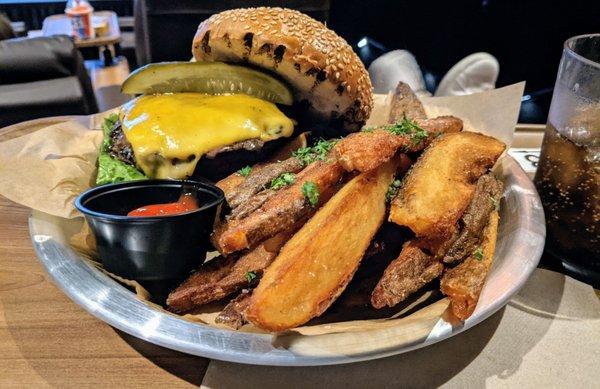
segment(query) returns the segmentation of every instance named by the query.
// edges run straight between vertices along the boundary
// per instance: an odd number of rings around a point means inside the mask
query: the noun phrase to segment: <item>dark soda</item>
[[[545,210],[547,229],[546,249],[563,261],[576,267],[584,267],[600,275],[600,149],[596,139],[579,139],[572,130],[559,132],[550,121],[546,129],[539,163],[535,178],[535,183]],[[578,133],[595,135],[595,129],[589,128]],[[581,145],[564,134],[575,134],[574,138],[580,140]],[[600,123],[587,123],[592,126]]]

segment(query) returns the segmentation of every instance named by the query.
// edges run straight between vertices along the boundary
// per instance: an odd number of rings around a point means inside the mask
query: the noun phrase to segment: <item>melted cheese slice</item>
[[[292,136],[294,124],[292,120],[287,117],[272,103],[243,94],[220,95],[208,95],[196,93],[176,93],[174,94],[144,95],[128,102],[121,109],[120,118],[125,136],[132,146],[138,167],[149,177],[179,179],[191,176],[199,159],[209,151],[241,141],[258,138],[265,141]]]

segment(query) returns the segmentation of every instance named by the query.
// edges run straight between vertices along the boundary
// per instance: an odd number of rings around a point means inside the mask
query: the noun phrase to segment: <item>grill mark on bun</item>
[[[326,80],[327,78],[326,72],[323,70],[319,70],[316,76],[316,80],[320,83]]]
[[[279,45],[275,48],[274,53],[274,57],[275,63],[279,64],[282,60],[286,50],[286,47],[283,45]]]
[[[209,44],[210,34],[210,30],[206,31],[206,32],[201,40],[201,47],[203,51],[207,54],[210,54],[211,52],[211,48]]]
[[[223,39],[225,42],[227,47],[230,48],[232,47],[232,43],[228,33],[226,33],[223,35]]]
[[[250,32],[249,32],[244,35],[243,40],[244,45],[246,48],[246,55],[247,57],[250,53],[252,48],[253,43],[254,33]]]
[[[266,44],[261,45],[259,49],[258,49],[256,53],[259,55],[266,54],[270,53],[271,50],[273,45],[269,43],[264,43]]]
[[[319,69],[317,68],[311,67],[313,68],[309,68],[305,73],[306,76],[316,76],[316,75],[319,71]]]
[[[355,101],[359,101],[356,111],[339,130],[346,132],[356,131],[360,129],[371,112],[372,106],[372,88],[368,74],[363,64],[347,42],[321,23],[297,11],[288,9],[269,7],[252,8],[228,10],[212,16],[201,23],[194,39],[193,54],[197,61],[247,62],[251,65],[275,72],[292,87],[295,97],[298,101],[307,100],[311,103],[308,114],[324,123],[329,122],[333,111],[340,117],[345,116],[348,107],[354,107]],[[213,44],[212,42],[227,42],[231,44]],[[250,44],[248,33],[254,34]]]
[[[311,92],[312,91],[319,86],[322,82],[326,80],[327,78],[326,72],[323,70],[319,70],[316,74],[314,83],[313,84],[311,88]]]

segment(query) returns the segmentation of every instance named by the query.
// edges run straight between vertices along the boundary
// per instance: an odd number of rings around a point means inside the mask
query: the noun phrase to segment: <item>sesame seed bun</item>
[[[277,74],[291,85],[298,105],[308,107],[308,114],[329,126],[349,132],[357,131],[362,127],[370,115],[373,103],[370,79],[364,65],[346,41],[321,23],[298,11],[281,8],[261,7],[230,10],[214,15],[200,24],[194,39],[192,51],[195,59],[201,61],[245,62]]]

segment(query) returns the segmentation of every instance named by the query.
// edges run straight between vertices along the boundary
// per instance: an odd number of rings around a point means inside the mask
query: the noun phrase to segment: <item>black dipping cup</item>
[[[215,185],[196,181],[145,180],[131,182],[105,185],[90,189],[79,196],[75,203],[78,210],[83,213],[96,239],[98,253],[105,269],[110,272],[125,278],[140,281],[173,281],[180,280],[205,260],[207,250],[210,246],[209,238],[220,205],[224,199],[224,193]],[[184,185],[197,188],[197,200],[199,208],[185,213],[153,217],[130,217],[126,214],[135,209],[146,205],[176,202],[180,196]]]

